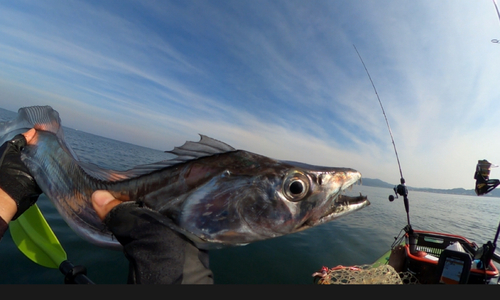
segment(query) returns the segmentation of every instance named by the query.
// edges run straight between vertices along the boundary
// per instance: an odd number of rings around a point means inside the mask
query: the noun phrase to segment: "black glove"
[[[22,150],[27,144],[25,137],[21,134],[18,134],[11,140],[4,143],[0,148],[0,188],[6,192],[17,204],[17,211],[12,220],[16,219],[31,206],[35,203],[42,192],[41,190],[25,165],[22,161],[20,155]]]
[[[125,202],[113,208],[104,220],[106,224],[124,248],[125,255],[129,261],[129,270],[128,283],[147,284],[193,284],[197,283],[204,284],[213,284],[213,275],[208,266],[208,252],[198,249],[182,235],[172,230],[167,226],[159,221],[163,216],[147,208],[141,207],[137,202]]]

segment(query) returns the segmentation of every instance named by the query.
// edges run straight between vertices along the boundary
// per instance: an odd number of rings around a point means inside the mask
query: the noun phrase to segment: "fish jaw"
[[[301,231],[305,229],[313,227],[321,224],[326,223],[351,213],[361,209],[371,204],[370,203],[366,196],[361,195],[354,197],[343,195],[338,195],[336,199],[330,209],[326,211],[320,218],[312,219],[307,221],[301,226],[297,228],[297,231]]]
[[[307,200],[302,203],[301,208],[305,212],[304,217],[294,230],[296,232],[304,230],[336,219],[361,209],[371,204],[366,196],[361,195],[353,197],[342,194],[345,190],[351,189],[352,185],[360,181],[362,176],[358,171],[346,168],[341,168],[334,171],[321,173],[312,173],[309,175],[311,179],[311,194]]]

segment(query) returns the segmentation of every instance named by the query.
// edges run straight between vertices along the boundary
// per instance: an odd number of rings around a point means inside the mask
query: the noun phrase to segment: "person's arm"
[[[17,135],[11,140],[6,142],[0,146],[0,240],[8,227],[8,223],[18,217],[32,205],[34,204],[42,192],[27,168],[21,160],[21,151],[34,136],[36,130],[32,129],[25,133]]]
[[[17,211],[17,207],[16,203],[6,192],[1,189],[0,190],[0,239],[1,239],[8,228],[8,224]]]
[[[17,207],[16,203],[4,190],[0,188],[0,218],[4,220],[7,224],[12,220],[17,211]]]
[[[213,275],[209,267],[209,261],[208,252],[197,248],[187,238],[171,229],[159,221],[163,217],[157,212],[141,206],[137,203],[130,201],[122,203],[116,199],[107,191],[96,191],[92,197],[93,204],[96,211],[123,246],[125,255],[129,261],[129,270],[128,283],[147,284],[213,284]]]

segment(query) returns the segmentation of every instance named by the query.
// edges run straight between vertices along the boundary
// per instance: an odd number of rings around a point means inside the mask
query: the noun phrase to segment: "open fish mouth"
[[[369,199],[361,194],[358,196],[350,196],[342,194],[338,195],[336,199],[331,204],[327,210],[318,218],[311,218],[304,222],[299,230],[302,230],[316,226],[320,224],[328,222],[363,208],[370,205]]]
[[[364,197],[360,192],[360,195],[355,197],[353,196],[349,196],[341,194],[338,197],[330,208],[325,214],[324,216],[319,219],[319,222],[323,222],[331,220],[339,217],[343,215],[360,209],[371,204],[365,195]]]

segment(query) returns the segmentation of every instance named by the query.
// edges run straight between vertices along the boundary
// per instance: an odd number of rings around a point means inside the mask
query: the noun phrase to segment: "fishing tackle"
[[[395,197],[392,195],[389,196],[389,201],[393,202],[395,198],[397,199],[399,195],[403,196],[408,225],[403,229],[408,235],[408,242],[410,246],[410,251],[414,251],[418,238],[418,234],[414,232],[410,224],[408,190],[405,183],[396,147],[390,126],[378,93],[364,62],[355,45],[353,45],[362,63],[374,90],[385,118],[388,129],[390,134],[397,160],[401,177],[400,184],[394,187]],[[491,163],[484,159],[485,160],[479,160],[475,170],[474,178],[476,181],[475,191],[478,196],[488,193],[497,187],[500,183],[500,179],[489,179]],[[499,223],[493,242],[489,241],[480,248],[475,251],[474,256],[475,259],[480,262],[483,270],[485,270],[493,257],[496,261],[500,261],[500,257],[495,253],[496,243],[500,234],[500,225]],[[493,1],[500,20],[500,13],[494,0]],[[397,244],[393,244],[393,247]]]
[[[367,74],[376,95],[386,122],[392,142],[394,149],[398,165],[401,178],[400,179],[400,184],[394,187],[394,191],[396,196],[396,198],[392,195],[389,196],[389,201],[393,201],[398,198],[398,195],[403,196],[405,208],[407,216],[407,220],[408,226],[409,231],[412,232],[409,214],[409,207],[408,190],[405,184],[405,179],[404,179],[400,162],[395,143],[391,129],[381,101],[375,86],[372,79],[362,58],[355,45],[353,46]]]
[[[479,160],[476,166],[476,170],[474,176],[475,181],[476,179],[475,191],[478,196],[486,194],[490,192],[494,189],[500,184],[500,180],[496,179],[489,179],[490,171],[492,164],[485,159]]]

